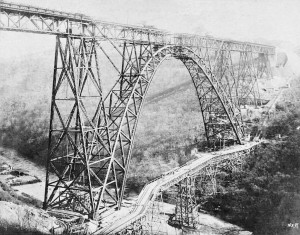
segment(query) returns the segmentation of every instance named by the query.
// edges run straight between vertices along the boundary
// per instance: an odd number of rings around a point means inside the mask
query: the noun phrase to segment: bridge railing
[[[0,1],[0,30],[5,30],[38,33],[60,35],[67,35],[95,37],[103,40],[107,39],[116,40],[123,40],[131,42],[148,43],[163,45],[169,44],[180,45],[197,48],[208,48],[216,50],[220,48],[235,51],[251,51],[254,53],[263,53],[271,55],[275,55],[275,47],[261,44],[246,42],[242,42],[229,39],[223,39],[206,36],[202,36],[194,34],[173,34],[165,30],[159,29],[152,26],[140,26],[109,22],[99,20],[95,20],[88,16],[78,13],[71,13],[26,5],[21,4],[17,4]]]

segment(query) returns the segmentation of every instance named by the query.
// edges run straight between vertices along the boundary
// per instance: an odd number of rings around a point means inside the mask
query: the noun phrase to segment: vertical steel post
[[[173,224],[182,227],[182,226],[191,227],[195,227],[195,218],[193,212],[194,208],[196,207],[195,196],[195,177],[189,176],[183,180],[178,183],[177,190],[176,206],[175,211],[175,215],[172,221]]]
[[[87,215],[91,218],[95,218],[96,214],[95,203],[97,196],[95,192],[95,187],[97,187],[97,180],[94,175],[95,168],[101,167],[95,163],[99,157],[98,151],[102,146],[98,124],[101,117],[102,95],[102,91],[98,69],[95,42],[94,38],[74,37],[70,36],[64,37],[57,36],[56,46],[51,108],[47,167],[46,186],[44,204],[44,209],[51,209],[56,208],[76,211]]]

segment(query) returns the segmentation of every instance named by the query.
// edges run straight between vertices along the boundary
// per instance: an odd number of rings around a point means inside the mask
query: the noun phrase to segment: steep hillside
[[[138,126],[132,162],[131,176],[135,176],[141,172],[145,165],[154,166],[153,162],[160,161],[161,168],[148,168],[150,172],[144,172],[144,182],[172,168],[189,160],[189,153],[194,143],[202,139],[203,131],[201,123],[202,118],[200,114],[195,92],[188,74],[182,63],[173,59],[165,61],[158,70],[150,87]],[[1,77],[2,84],[0,89],[2,89],[0,105],[2,110],[0,114],[0,142],[2,146],[14,149],[20,154],[44,167],[47,150],[50,103],[53,61],[53,56],[50,52],[40,56],[35,54],[36,60],[19,59],[18,61],[9,61],[1,66],[6,68]],[[106,94],[117,78],[110,78],[116,74],[107,61],[103,60],[101,74],[105,94]]]
[[[208,211],[212,214],[226,221],[240,226],[250,231],[254,232],[254,235],[294,235],[299,234],[299,228],[297,225],[300,219],[300,190],[300,159],[299,155],[300,151],[299,144],[300,133],[298,129],[300,125],[300,102],[295,103],[282,103],[283,105],[277,106],[276,116],[269,122],[265,136],[270,141],[260,146],[253,154],[246,159],[242,169],[237,168],[234,172],[225,167],[219,169],[216,179],[218,183],[218,193],[214,195],[199,194],[200,197],[199,202],[204,210]],[[198,192],[201,192],[202,188],[198,187]]]
[[[203,140],[203,132],[202,119],[194,89],[188,73],[181,62],[174,59],[169,59],[162,64],[152,82],[141,115],[137,130],[135,145],[130,173],[132,177],[137,176],[141,169],[150,169],[143,176],[145,182],[150,179],[171,168],[181,164],[189,160],[189,154],[195,143]],[[36,55],[9,61],[0,65],[4,69],[1,75],[1,98],[0,103],[2,111],[0,115],[0,145],[14,149],[24,156],[44,166],[47,150],[49,117],[53,62],[53,52],[48,52],[41,55]],[[275,79],[266,81],[259,81],[261,88],[271,86],[275,88],[286,84],[291,76],[294,76],[295,59],[290,58],[285,68],[281,68],[274,71]],[[117,78],[116,71],[107,59],[103,55],[100,59],[100,69],[102,82],[105,96]],[[121,63],[115,51],[111,56],[115,63]],[[160,162],[161,168],[151,167],[156,160]]]

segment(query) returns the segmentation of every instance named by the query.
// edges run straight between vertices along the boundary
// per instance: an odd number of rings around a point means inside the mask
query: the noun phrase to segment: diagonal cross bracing
[[[102,211],[112,207],[121,207],[134,141],[135,133],[139,117],[148,89],[155,74],[160,65],[166,58],[173,57],[183,62],[189,73],[194,84],[202,115],[207,141],[212,148],[217,149],[233,143],[239,144],[244,136],[244,132],[239,105],[239,84],[231,57],[231,53],[222,43],[222,50],[218,50],[210,60],[215,59],[214,63],[208,65],[195,51],[188,47],[173,45],[159,46],[150,42],[146,43],[124,42],[122,52],[110,41],[122,59],[121,68],[117,69],[116,65],[110,58],[96,38],[72,36],[58,36],[57,41],[54,72],[49,145],[48,174],[54,172],[57,179],[51,181],[47,175],[45,202],[44,208],[62,208],[83,213],[95,218]],[[119,77],[116,83],[105,98],[103,98],[97,56],[99,48],[116,70]],[[252,65],[250,61],[241,60],[238,72],[242,72]],[[214,75],[211,70],[212,65],[214,69]]]
[[[49,34],[57,35],[54,71],[49,138],[49,148],[44,208],[61,208],[80,212],[95,218],[98,212],[111,207],[121,207],[134,141],[134,137],[141,109],[151,82],[160,64],[169,57],[177,58],[185,65],[193,81],[201,110],[201,114],[204,124],[207,141],[213,149],[223,148],[230,142],[240,144],[244,134],[240,105],[247,103],[257,103],[259,96],[256,80],[265,76],[272,77],[269,58],[275,54],[275,48],[271,46],[188,34],[171,34],[163,30],[152,28],[98,21],[81,14],[75,14],[29,6],[2,2],[0,4],[0,30]],[[118,80],[107,96],[103,98],[98,60],[99,48],[117,72]],[[100,45],[100,41],[108,41],[123,61],[121,67],[112,59],[106,49]],[[49,178],[50,172],[54,173],[56,179]],[[124,50],[119,50],[117,43],[122,44]]]
[[[230,159],[240,158],[244,158],[250,154],[260,143],[258,142],[257,142],[239,146],[234,146],[230,149],[225,150],[213,153],[203,153],[199,154],[197,159],[184,165],[179,168],[169,172],[167,175],[164,175],[154,180],[145,186],[139,195],[138,199],[129,213],[118,220],[111,223],[107,226],[98,230],[95,234],[129,234],[125,232],[128,227],[134,227],[134,223],[140,223],[145,220],[145,216],[156,198],[159,194],[173,186],[180,183],[185,185],[183,189],[179,192],[183,194],[188,190],[189,191],[187,195],[180,195],[184,197],[193,195],[193,191],[191,182],[189,182],[192,178],[199,174],[203,173],[207,167],[213,167]],[[183,223],[193,225],[193,218],[187,215],[192,212],[186,211],[182,213],[178,210],[178,218],[186,219]],[[194,203],[192,197],[189,197],[190,202],[177,202],[180,203],[184,203],[182,210],[189,210]],[[142,228],[137,228],[132,232],[143,232]],[[145,223],[151,223],[151,221],[145,221]]]
[[[226,40],[210,37],[206,37],[190,34],[172,34],[164,30],[153,28],[95,20],[90,17],[83,14],[77,14],[48,9],[31,6],[27,5],[4,2],[0,2],[0,30],[39,33],[43,34],[66,35],[72,35],[90,37],[95,37],[101,39],[123,40],[133,42],[146,43],[150,42],[154,44],[161,45],[173,44],[174,45],[182,45],[195,48],[209,48],[213,50],[218,50],[222,47],[232,51],[251,51],[255,53],[261,53],[271,55],[275,55],[275,48],[271,46],[254,43],[245,42],[241,42],[233,40]]]

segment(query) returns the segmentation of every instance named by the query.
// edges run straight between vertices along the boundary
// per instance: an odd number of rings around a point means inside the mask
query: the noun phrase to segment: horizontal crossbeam
[[[218,50],[221,48],[224,50],[239,51],[251,51],[254,53],[262,53],[270,55],[275,55],[275,47],[271,46],[253,43],[209,37],[205,37],[191,34],[172,34],[166,31],[152,27],[147,27],[109,22],[95,20],[90,17],[83,14],[73,13],[69,13],[60,11],[20,4],[16,4],[4,2],[0,2],[0,30],[27,32],[44,34],[65,35],[71,35],[91,37],[95,37],[102,40],[105,39],[118,40],[143,43],[144,42],[162,45],[180,45],[197,48],[208,48]]]

